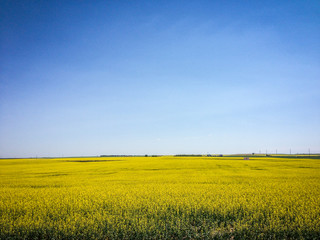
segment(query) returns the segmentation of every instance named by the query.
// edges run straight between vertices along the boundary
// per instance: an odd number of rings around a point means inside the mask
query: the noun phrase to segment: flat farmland
[[[316,156],[250,157],[250,161],[239,157],[187,157],[162,156],[158,157],[106,157],[31,159],[0,159],[0,239],[320,239],[320,159]]]

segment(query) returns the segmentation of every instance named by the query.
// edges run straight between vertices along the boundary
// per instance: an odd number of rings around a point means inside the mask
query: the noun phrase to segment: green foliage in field
[[[320,163],[319,159],[295,158],[265,158],[254,157],[244,161],[242,157],[225,158],[211,157],[147,157],[79,158],[43,159],[22,159],[0,160],[0,239],[188,239],[320,239]]]

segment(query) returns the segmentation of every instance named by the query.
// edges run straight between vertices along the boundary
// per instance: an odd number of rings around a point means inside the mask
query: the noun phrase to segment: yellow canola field
[[[184,157],[164,156],[162,157],[114,157],[42,159],[0,159],[0,239],[320,239],[320,159],[298,158],[288,158],[256,157],[245,160],[241,157]]]

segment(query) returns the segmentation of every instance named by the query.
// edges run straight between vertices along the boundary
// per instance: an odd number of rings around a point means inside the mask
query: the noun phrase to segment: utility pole
[[[291,154],[291,147],[290,149],[290,156]]]
[[[277,148],[276,150],[276,156],[277,154]]]
[[[309,149],[309,158],[310,156],[310,147]]]

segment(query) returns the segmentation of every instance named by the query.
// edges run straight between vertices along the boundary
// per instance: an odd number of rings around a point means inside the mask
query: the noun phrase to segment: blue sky
[[[70,156],[110,154],[158,154],[221,153],[272,152],[305,152],[320,152],[320,1],[59,1],[0,1],[0,38],[0,157]]]

